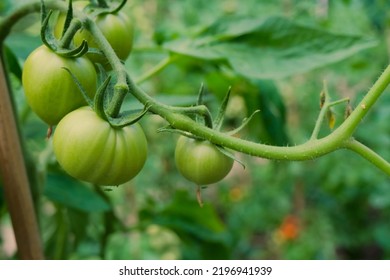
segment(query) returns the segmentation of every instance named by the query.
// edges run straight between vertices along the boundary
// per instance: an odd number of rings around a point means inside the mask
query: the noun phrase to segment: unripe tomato
[[[58,55],[44,45],[34,50],[27,58],[23,67],[22,82],[27,101],[34,112],[44,121],[50,125],[55,125],[69,112],[86,104],[86,103],[79,89],[70,74],[64,68],[68,68],[79,81],[90,97],[93,97],[96,91],[97,77],[94,66],[86,57],[74,58],[66,58]]]
[[[53,138],[53,144],[54,152],[59,163],[68,174],[78,179],[99,185],[118,185],[126,182],[130,180],[138,174],[144,165],[147,155],[147,141],[141,126],[137,124],[120,128],[113,128],[109,123],[102,119],[89,107],[82,107],[65,116],[59,123],[55,130]]]
[[[195,140],[184,136],[180,136],[177,143],[175,151],[175,160],[177,168],[184,177],[193,182],[199,185],[205,185],[215,183],[223,179],[230,171],[233,165],[234,161],[230,158],[219,151],[215,145],[208,141]]]
[[[120,12],[113,14],[104,14],[96,16],[95,22],[114,50],[118,57],[122,60],[126,60],[131,52],[133,45],[134,28],[132,22],[128,16],[122,12]],[[84,39],[88,42],[88,47],[97,48],[97,46],[92,35],[85,29],[76,33],[74,40],[75,44],[80,45]],[[55,27],[55,34],[58,39],[61,36],[66,16],[65,14],[60,14]],[[93,54],[88,54],[88,56],[92,61],[106,66],[107,62],[102,56]],[[74,8],[81,10],[90,2],[87,1],[74,2]]]

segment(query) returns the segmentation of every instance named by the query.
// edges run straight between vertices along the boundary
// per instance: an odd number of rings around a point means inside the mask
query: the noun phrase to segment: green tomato
[[[135,177],[140,171],[144,165],[147,155],[147,141],[144,133],[140,125],[136,124],[120,128],[113,128],[109,123],[102,119],[89,107],[82,107],[70,113],[63,118],[58,125],[55,130],[53,138],[53,144],[54,152],[59,163],[68,174],[80,180],[99,185],[117,185],[125,183]]]
[[[184,177],[193,182],[199,185],[213,184],[223,179],[230,171],[233,165],[234,161],[219,151],[215,145],[208,141],[195,140],[181,135],[177,143],[175,151],[175,160],[177,168]]]
[[[90,97],[92,98],[96,91],[97,77],[94,65],[86,57],[74,58],[66,58],[58,55],[44,45],[39,47],[28,56],[23,67],[22,82],[27,102],[34,112],[44,121],[50,125],[55,125],[68,113],[86,104],[86,103],[79,89],[70,74],[64,68],[69,69],[79,81]]]
[[[132,22],[128,16],[122,12],[120,12],[113,14],[105,14],[99,15],[94,19],[97,25],[117,55],[122,60],[126,60],[128,57],[133,47],[134,28]],[[77,46],[81,44],[83,40],[88,41],[88,47],[97,48],[97,45],[92,35],[87,30],[83,29],[76,33],[74,38],[74,42]],[[61,36],[66,16],[65,14],[60,14],[55,27],[55,35],[58,39]],[[103,66],[107,66],[108,61],[103,56],[94,54],[88,54],[88,56],[93,62],[102,64]],[[81,10],[90,2],[87,1],[74,2],[74,8]]]

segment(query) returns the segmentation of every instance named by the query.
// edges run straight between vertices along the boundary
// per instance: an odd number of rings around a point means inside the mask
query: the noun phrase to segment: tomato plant
[[[128,57],[133,47],[134,28],[131,19],[124,13],[119,11],[114,13],[102,13],[97,15],[94,19],[97,25],[117,55],[122,60],[126,60]],[[88,30],[84,29],[76,33],[74,39],[74,43],[79,46],[83,40],[86,40],[90,48],[98,48],[98,47],[92,34]],[[60,37],[62,32],[64,23],[66,18],[65,14],[60,14],[55,27],[55,33],[56,37]],[[96,62],[106,66],[107,61],[103,55],[89,53],[88,56],[93,62]],[[74,2],[74,9],[83,10],[89,3],[89,1]]]
[[[71,76],[64,68],[68,69],[78,79],[88,95],[92,98],[96,90],[97,76],[93,65],[86,57],[68,58],[58,55],[44,45],[39,47],[28,56],[23,67],[22,81],[27,101],[34,112],[43,120],[50,125],[55,125],[69,112],[85,104],[85,101],[76,84]]]
[[[180,136],[177,143],[175,151],[175,160],[177,168],[184,177],[193,182],[199,185],[213,184],[223,179],[230,171],[233,165],[234,160],[225,155],[213,144],[208,141],[192,139],[184,136]]]
[[[75,178],[93,183],[99,185],[118,185],[127,182],[139,173],[145,163],[147,154],[147,141],[141,126],[137,124],[120,128],[112,128],[109,123],[102,119],[89,107],[82,107],[70,113],[61,120],[54,133],[53,144],[55,154],[58,161],[65,171]]]
[[[164,6],[157,0],[132,2],[129,11],[137,18],[140,45],[130,67],[120,62],[124,59],[109,36],[121,37],[120,47],[131,41],[115,31],[104,34],[100,19],[119,16],[107,4],[118,4],[118,11],[127,0],[95,0],[85,9],[74,1],[73,17],[67,1],[33,1],[0,18],[0,42],[7,48],[4,61],[13,75],[8,86],[19,89],[18,63],[26,58],[31,35],[39,26],[31,25],[23,36],[11,36],[22,27],[12,28],[19,19],[41,8],[43,42],[59,54],[91,55],[105,65],[108,60],[110,72],[99,69],[99,88],[94,98],[85,98],[95,112],[88,108],[75,109],[61,120],[54,134],[54,159],[52,146],[44,138],[44,125],[24,112],[24,99],[15,98],[15,107],[10,106],[6,115],[7,83],[3,83],[0,111],[0,120],[5,120],[0,127],[0,170],[7,201],[19,247],[26,250],[22,258],[43,258],[43,254],[28,255],[39,250],[40,241],[38,232],[33,226],[34,214],[41,215],[46,259],[64,259],[69,258],[130,259],[157,256],[141,246],[148,244],[147,233],[153,224],[170,230],[177,239],[174,258],[200,259],[243,258],[327,258],[363,255],[340,255],[340,250],[375,245],[383,250],[377,256],[388,257],[390,253],[388,237],[390,231],[386,220],[389,210],[388,179],[390,167],[387,137],[371,137],[379,133],[388,134],[388,96],[381,96],[390,81],[390,66],[376,79],[380,69],[388,62],[386,48],[381,47],[381,54],[366,51],[376,45],[369,37],[350,34],[365,34],[370,28],[362,28],[348,13],[349,9],[364,19],[367,12],[360,14],[347,1],[319,9],[317,5],[328,5],[327,1],[315,1],[286,16],[269,17],[268,5],[280,8],[281,1],[246,1],[244,6],[228,1],[199,1],[195,10],[192,1],[177,1]],[[226,177],[223,187],[210,189],[212,201],[200,209],[186,187],[188,183],[185,178],[198,185],[197,198],[201,206],[201,185],[214,183]],[[53,20],[45,11],[68,12],[67,30],[61,38],[52,34]],[[239,169],[226,179],[233,165],[232,153],[247,153],[245,173]],[[28,204],[31,188],[37,203],[44,201],[53,211],[35,211]],[[124,188],[92,188],[82,180],[97,185],[117,185],[134,178],[142,167],[145,171]],[[386,173],[381,176],[357,158],[349,161],[347,153],[355,153]],[[328,20],[343,14],[343,27],[352,22],[352,29],[337,30]],[[23,137],[7,137],[12,129],[16,130],[12,117],[18,114]],[[25,181],[23,155],[17,154],[18,140],[26,147],[24,157],[31,179]],[[148,136],[148,149],[141,127],[136,122],[144,116]],[[63,88],[62,83],[53,94],[36,99],[44,105]],[[207,95],[192,96],[202,81]],[[314,12],[326,12],[313,29]],[[170,142],[171,132],[189,136]],[[328,68],[330,64],[351,56],[351,61]],[[382,213],[373,222],[366,218],[368,213]],[[285,235],[285,222],[296,231]],[[329,77],[329,87],[319,85],[324,77]],[[232,99],[221,95],[230,86]],[[53,102],[49,107],[55,112],[61,102]],[[55,79],[43,77],[42,81],[59,84]],[[158,242],[170,239],[158,234]],[[243,118],[259,109],[255,117]],[[76,77],[83,84],[88,77]],[[147,152],[152,155],[144,167]],[[42,74],[41,68],[37,67],[32,72]],[[44,58],[39,66],[53,60]],[[172,172],[175,159],[178,172]],[[334,156],[316,159],[334,152]],[[74,76],[78,70],[68,68]],[[318,244],[318,237],[327,242]],[[155,131],[169,132],[163,136]],[[134,242],[132,236],[142,236]],[[366,49],[362,56],[355,54]],[[31,24],[32,16],[24,24]],[[314,73],[304,73],[317,68]],[[293,163],[285,161],[310,161]]]

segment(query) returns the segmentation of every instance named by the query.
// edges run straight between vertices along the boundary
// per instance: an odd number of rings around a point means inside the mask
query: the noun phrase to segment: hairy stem
[[[319,116],[316,122],[316,124],[310,139],[312,140],[318,138],[318,135],[320,131],[321,127],[322,124],[326,114],[330,108],[341,103],[348,102],[349,100],[349,98],[345,98],[331,102],[327,102],[327,100],[321,109]]]
[[[59,46],[62,48],[69,48],[69,47],[71,44],[75,34],[82,26],[82,25],[81,21],[77,19],[73,19],[69,27],[62,38],[61,39],[59,43]]]
[[[390,176],[390,163],[383,158],[372,150],[360,142],[352,138],[350,140],[345,143],[345,148],[355,152],[361,156],[369,161]]]
[[[114,92],[112,100],[110,102],[107,112],[110,117],[115,117],[119,114],[121,106],[125,97],[128,92],[128,89],[126,81],[127,79],[127,73],[125,67],[117,56],[109,43],[93,20],[88,17],[85,22],[85,26],[92,35],[98,44],[99,48],[104,54],[112,67],[117,74],[117,79],[116,83],[114,87]]]
[[[170,111],[153,99],[134,83],[129,79],[129,86],[132,93],[137,97],[139,101],[145,104],[147,102],[151,106],[150,111],[160,115],[168,121],[172,127],[189,132],[196,136],[206,139],[213,143],[244,153],[254,156],[277,160],[310,160],[348,146],[353,132],[360,121],[366,113],[367,109],[372,106],[375,101],[385,89],[390,80],[390,68],[387,68],[373,86],[362,101],[358,111],[354,111],[344,123],[329,135],[320,139],[311,139],[305,143],[290,147],[283,147],[260,144],[230,136],[199,124],[187,117],[177,113]],[[386,173],[390,175],[384,164],[376,166]],[[365,109],[361,104],[365,104]]]
[[[136,84],[140,84],[154,76],[159,73],[175,60],[177,58],[174,56],[169,56],[167,57],[161,61],[151,69],[136,79],[135,82]]]
[[[358,105],[352,112],[346,120],[341,124],[337,130],[337,133],[341,133],[351,137],[357,127],[384,91],[390,82],[390,65],[388,65],[384,71],[377,80]]]
[[[37,2],[27,4],[19,8],[11,14],[0,21],[0,43],[2,43],[11,31],[12,27],[21,19],[27,15],[33,13],[40,12],[41,4],[38,0]],[[49,1],[44,3],[48,9],[67,11],[68,7],[65,2],[57,1]]]

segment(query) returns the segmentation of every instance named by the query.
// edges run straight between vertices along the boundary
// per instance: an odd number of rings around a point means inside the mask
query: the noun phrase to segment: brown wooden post
[[[0,172],[3,182],[3,187],[6,201],[11,218],[18,250],[19,258],[28,260],[44,258],[42,248],[38,225],[33,205],[32,198],[25,166],[15,118],[10,98],[9,91],[2,61],[0,61]]]

